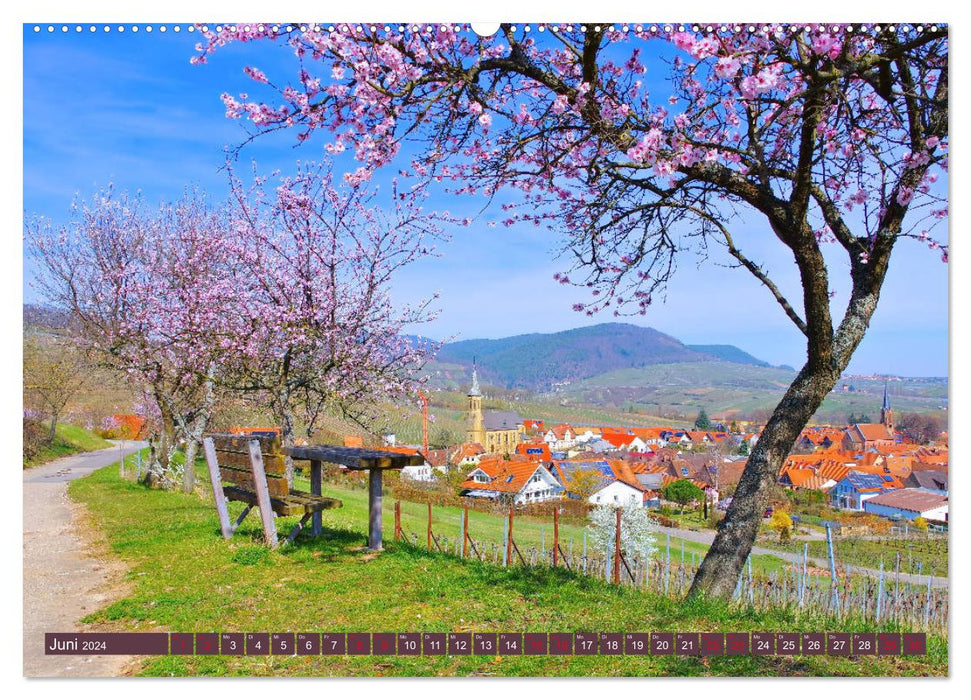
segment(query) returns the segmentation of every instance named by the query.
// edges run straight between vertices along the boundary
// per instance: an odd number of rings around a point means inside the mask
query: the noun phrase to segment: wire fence
[[[733,595],[736,604],[757,609],[779,608],[820,613],[836,619],[861,619],[878,623],[896,623],[903,627],[941,631],[948,627],[949,592],[947,587],[934,586],[932,576],[901,576],[899,556],[894,569],[885,570],[882,561],[876,573],[838,562],[838,544],[829,536],[829,569],[820,569],[810,557],[808,549],[778,570],[768,573],[754,572],[751,557],[747,560]],[[612,551],[596,551],[585,534],[581,539],[560,540],[558,517],[554,510],[551,540],[520,547],[515,538],[515,511],[511,508],[506,518],[502,542],[480,540],[470,528],[467,508],[460,516],[459,531],[451,536],[434,530],[433,506],[428,503],[426,533],[407,532],[401,525],[401,501],[395,503],[395,539],[461,558],[469,558],[498,566],[557,567],[612,583],[678,599],[686,594],[701,563],[699,554],[672,549],[670,535],[663,535],[653,556],[624,556],[616,539]]]

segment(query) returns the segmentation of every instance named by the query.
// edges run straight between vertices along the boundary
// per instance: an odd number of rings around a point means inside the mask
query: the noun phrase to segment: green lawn
[[[97,450],[112,447],[112,444],[93,433],[78,426],[63,424],[57,424],[55,438],[52,443],[41,448],[31,460],[23,459],[24,468],[36,466],[73,454]]]
[[[837,629],[836,624],[819,618],[780,611],[731,610],[717,603],[681,603],[628,588],[620,588],[560,569],[512,567],[507,569],[430,552],[402,543],[387,542],[387,550],[376,557],[360,551],[367,523],[353,493],[341,493],[347,507],[325,513],[325,536],[317,540],[300,539],[295,547],[271,551],[260,544],[259,520],[251,515],[230,543],[221,539],[214,507],[197,496],[151,490],[120,478],[114,465],[70,484],[71,497],[86,504],[107,537],[112,553],[128,562],[131,594],[84,619],[104,631],[291,631],[799,631]],[[947,639],[932,636],[927,657],[637,657],[633,656],[543,657],[149,657],[139,671],[143,675],[312,675],[321,676],[500,675],[526,676],[779,675],[947,675]],[[485,533],[493,525],[472,515],[473,531]],[[860,623],[840,623],[839,629],[872,629]],[[277,527],[285,532],[293,520],[280,520]]]

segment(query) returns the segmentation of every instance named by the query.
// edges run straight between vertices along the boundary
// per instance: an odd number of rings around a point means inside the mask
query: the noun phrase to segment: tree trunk
[[[280,412],[281,434],[282,447],[291,449],[294,445],[294,434],[292,413],[285,408]],[[290,488],[293,488],[295,472],[292,458],[288,455],[284,457],[285,463],[285,474]]]
[[[150,457],[145,476],[144,482],[151,486],[162,486],[165,482],[165,477],[171,466],[171,459],[175,450],[176,441],[174,425],[170,411],[166,407],[165,402],[156,398],[156,402],[159,408],[161,418],[158,432],[156,438],[150,441]]]
[[[56,437],[56,431],[57,421],[58,415],[52,411],[50,428],[49,435],[47,441],[48,444],[53,444]]]
[[[717,534],[692,583],[688,597],[711,597],[730,598],[755,541],[771,488],[777,483],[781,468],[801,431],[839,379],[840,371],[835,368],[811,369],[809,362],[801,371],[773,412],[752,452],[725,517],[719,525]]]
[[[191,437],[187,437],[185,449],[185,463],[182,484],[182,490],[186,493],[193,493],[195,482],[195,475],[194,462],[197,454],[198,444],[196,440]]]

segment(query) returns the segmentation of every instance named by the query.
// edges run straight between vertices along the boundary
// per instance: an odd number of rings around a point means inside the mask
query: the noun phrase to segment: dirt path
[[[80,631],[79,619],[101,608],[121,595],[124,589],[122,581],[125,565],[107,556],[99,535],[87,522],[84,509],[70,500],[67,495],[68,482],[119,460],[123,450],[121,446],[64,458],[23,472],[23,598],[24,630],[23,634],[24,676],[39,677],[118,676],[132,657],[108,656],[45,656],[43,652],[44,632]],[[129,454],[146,445],[129,441],[124,443],[124,453]]]

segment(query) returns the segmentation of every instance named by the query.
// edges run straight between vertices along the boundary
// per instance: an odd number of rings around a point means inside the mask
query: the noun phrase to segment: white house
[[[517,504],[540,502],[557,499],[561,496],[563,489],[550,472],[538,462],[504,461],[498,462],[490,462],[486,465],[481,465],[470,472],[467,479],[460,487],[460,495],[473,498],[483,498],[495,500],[510,500]]]
[[[630,452],[643,452],[648,451],[648,445],[649,443],[643,440],[639,437],[635,437],[627,446],[627,450]]]
[[[644,491],[622,481],[614,480],[591,495],[588,499],[590,503],[598,505],[607,504],[605,505],[620,506],[635,505],[639,507],[644,507]]]
[[[401,471],[402,478],[406,478],[418,481],[433,481],[433,467],[426,461],[423,465],[415,466],[406,466]]]

